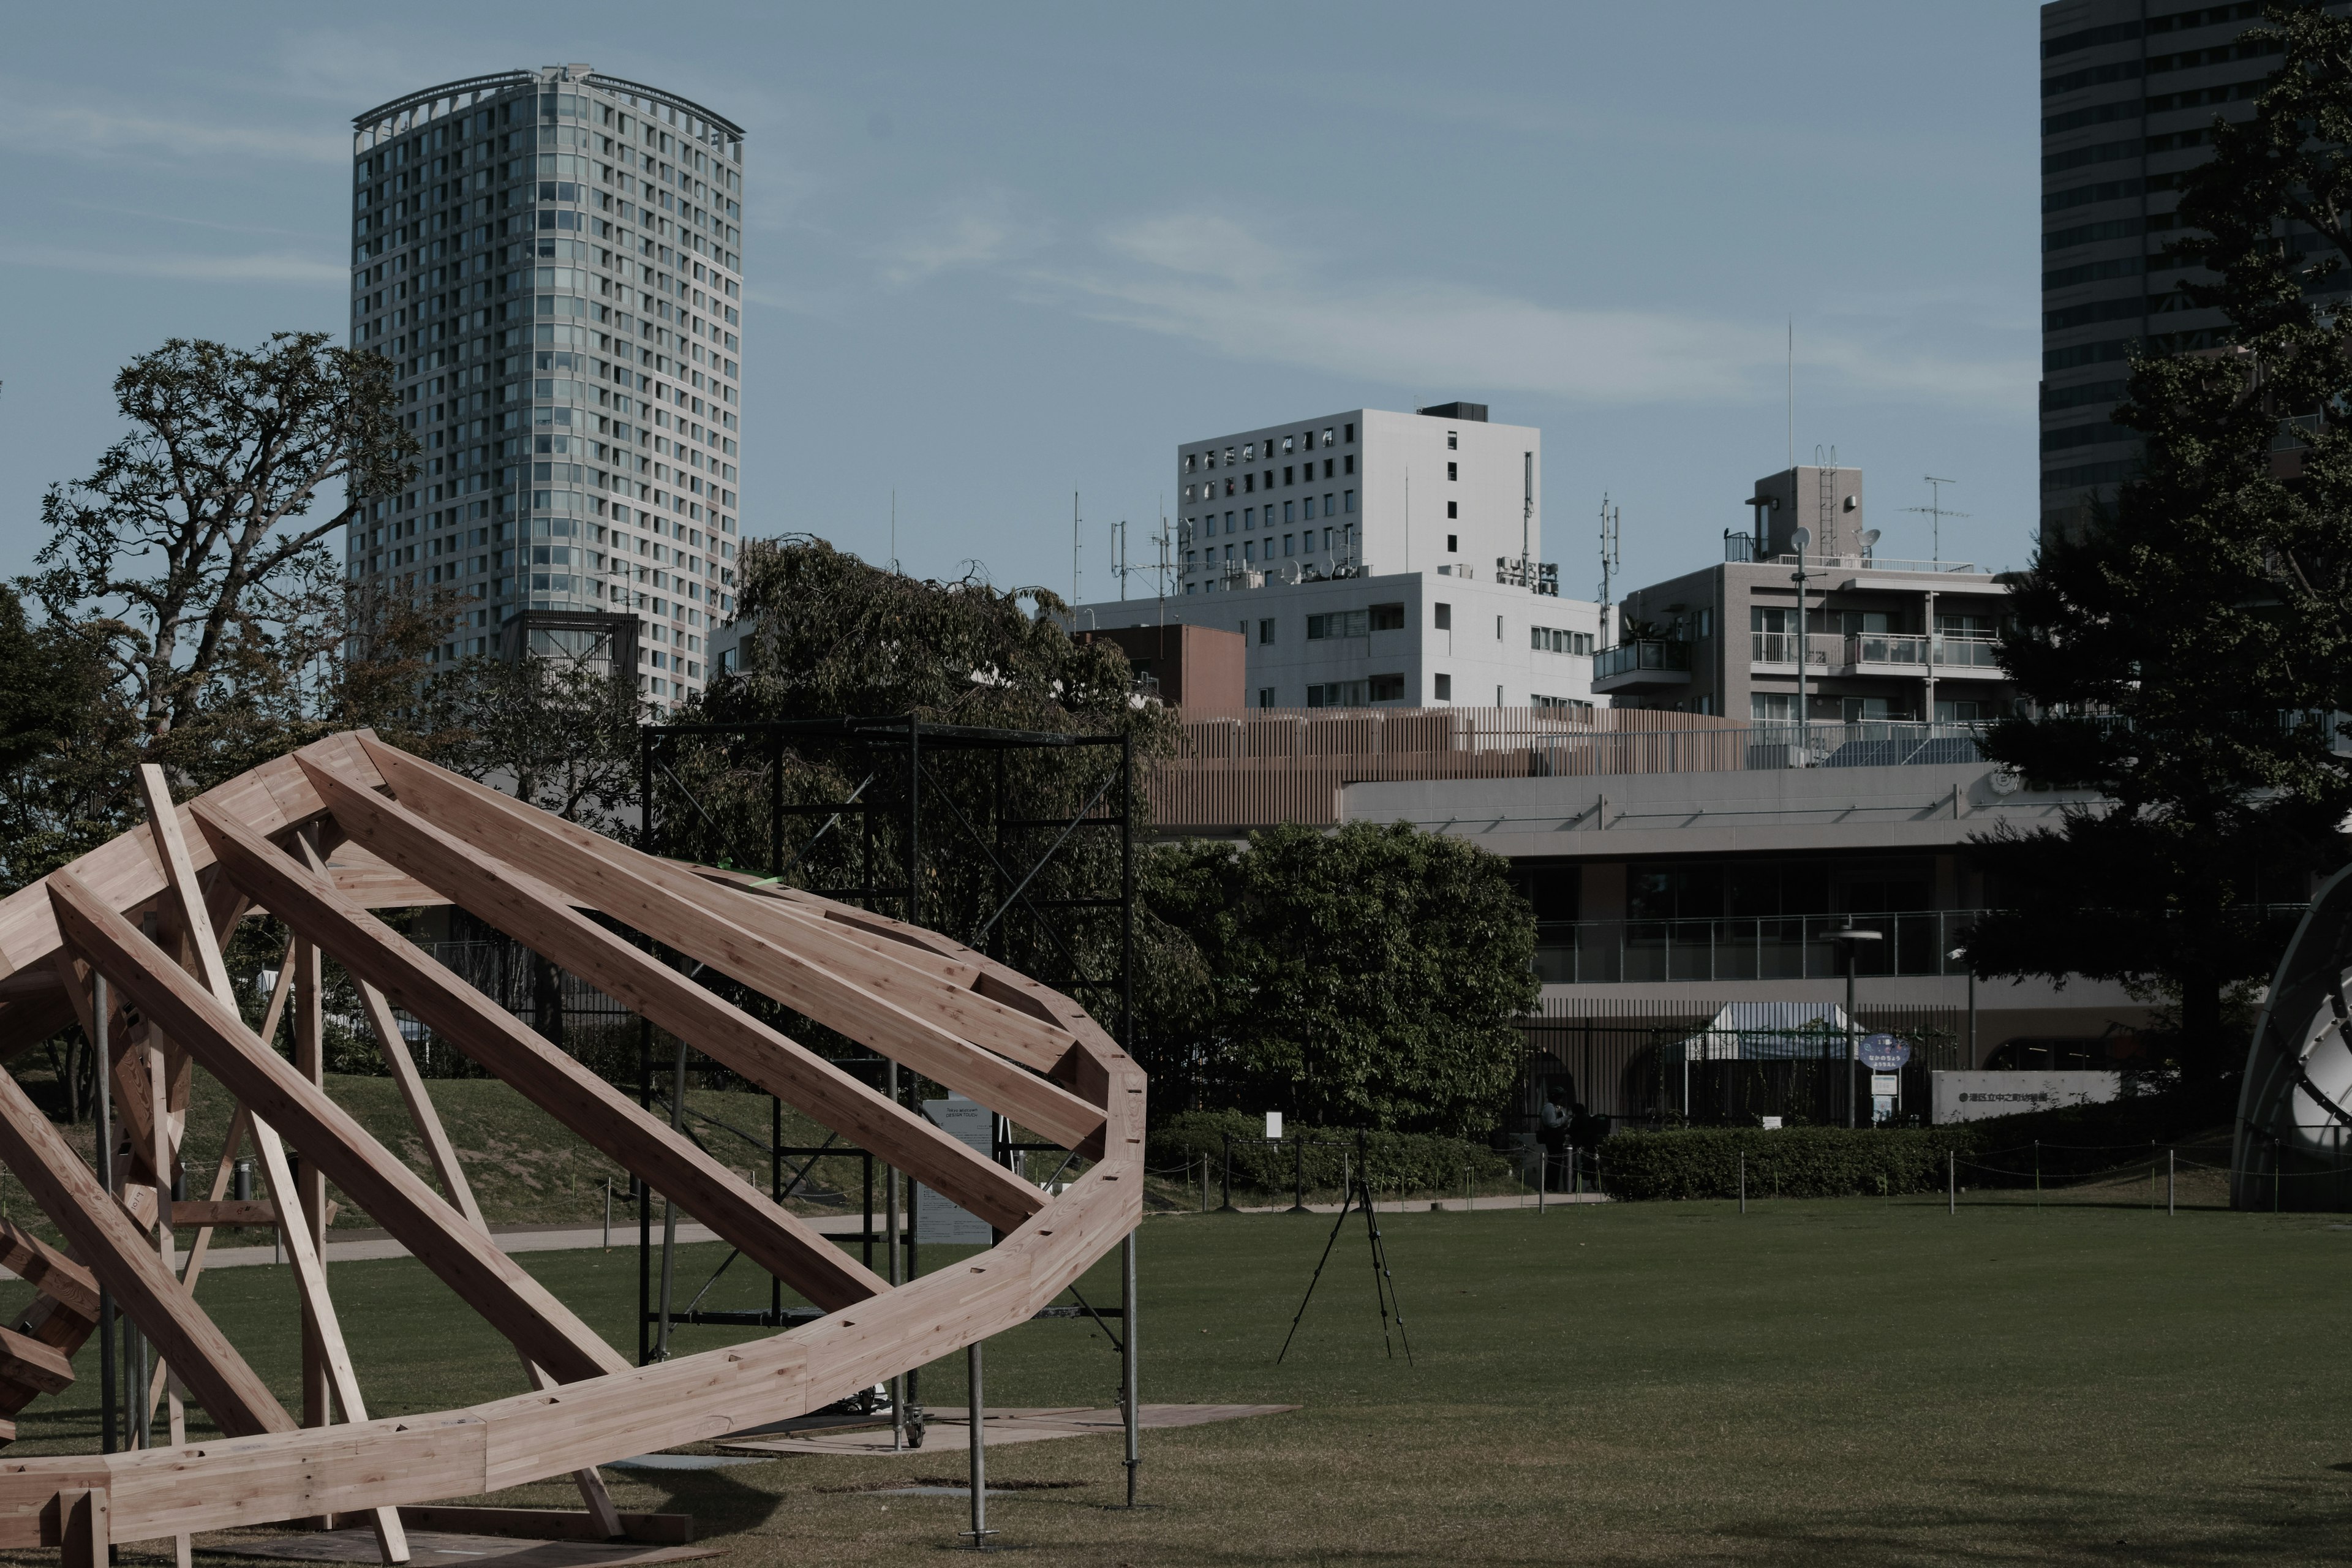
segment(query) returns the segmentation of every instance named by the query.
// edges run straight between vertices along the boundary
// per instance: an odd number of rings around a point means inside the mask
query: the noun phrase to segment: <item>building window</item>
[[[1433,605],[1435,630],[1452,630],[1452,605],[1447,603],[1438,603]]]
[[[1342,472],[1349,475],[1355,474],[1355,457],[1351,454],[1346,456],[1343,459]]]
[[[1402,674],[1371,676],[1367,683],[1370,700],[1376,702],[1403,700],[1405,694],[1405,682]]]
[[[1262,709],[1271,709],[1276,706],[1276,688],[1260,688],[1258,691],[1258,706]]]
[[[1370,682],[1362,680],[1310,684],[1307,689],[1307,706],[1310,708],[1334,708],[1360,707],[1367,703]],[[1402,676],[1384,678],[1397,682],[1400,695],[1402,690]]]
[[[1245,529],[1254,529],[1255,525],[1255,508],[1244,509],[1244,525]]]
[[[1750,720],[1767,721],[1790,721],[1795,718],[1794,695],[1783,693],[1750,693]]]
[[[1273,645],[1276,641],[1276,618],[1260,618],[1257,624],[1258,635],[1258,642],[1262,645]]]
[[[1447,435],[1447,449],[1458,449],[1458,432],[1449,431]],[[1448,465],[1450,470],[1452,465]],[[1450,472],[1448,477],[1452,477]]]
[[[1458,501],[1447,501],[1447,516],[1449,520],[1458,519]]]
[[[1310,495],[1305,499],[1302,504],[1304,509],[1303,515],[1306,520],[1310,521],[1315,517],[1316,513],[1314,498]]]
[[[1243,494],[1254,493],[1255,477],[1254,473],[1245,473],[1243,477]]]
[[[1454,481],[1458,479],[1458,463],[1450,460],[1447,465],[1447,477],[1450,481]]]
[[[1530,706],[1539,710],[1566,710],[1590,712],[1593,710],[1593,705],[1591,701],[1574,699],[1538,695],[1530,695]]]
[[[1283,554],[1286,559],[1294,554],[1294,535],[1285,534],[1283,542]]]
[[[1368,616],[1364,609],[1308,616],[1307,619],[1307,637],[1309,641],[1366,636],[1368,628]],[[1402,614],[1402,605],[1394,607]]]
[[[1452,686],[1450,675],[1441,673],[1434,676],[1434,696],[1437,700],[1449,702],[1452,699]]]
[[[1458,552],[1458,535],[1449,533],[1446,537],[1447,542],[1446,548],[1449,553]]]
[[[1355,492],[1351,489],[1344,492],[1344,511],[1352,514],[1356,510],[1356,502]]]
[[[1334,430],[1330,427],[1326,427],[1322,434],[1322,445],[1327,448],[1334,445]]]
[[[1295,502],[1286,501],[1284,505],[1284,521],[1287,523],[1295,521]]]
[[[1405,606],[1400,603],[1371,605],[1369,612],[1369,624],[1370,631],[1403,630],[1405,626]]]
[[[1504,640],[1504,617],[1498,615],[1496,618],[1496,635],[1497,642]]]
[[[1352,445],[1356,438],[1354,423],[1349,423],[1344,426],[1346,443]]]

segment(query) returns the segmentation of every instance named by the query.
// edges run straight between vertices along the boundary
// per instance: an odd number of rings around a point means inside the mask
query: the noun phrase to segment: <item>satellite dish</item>
[[[1791,533],[1791,542],[1797,550],[1801,552],[1809,547],[1811,542],[1811,536],[1809,530],[1800,527]]]
[[[1866,549],[1874,547],[1882,536],[1882,531],[1875,529],[1869,529],[1861,535],[1860,543]]]

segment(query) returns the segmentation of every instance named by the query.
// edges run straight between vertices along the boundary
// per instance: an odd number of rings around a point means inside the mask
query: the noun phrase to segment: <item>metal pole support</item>
[[[2168,1218],[2176,1215],[2175,1198],[2176,1151],[2168,1148],[2167,1191],[2167,1210]]]
[[[1956,1215],[1957,1211],[1956,1190],[1956,1172],[1957,1159],[1956,1151],[1948,1150],[1948,1213]]]
[[[1744,1215],[1747,1212],[1747,1187],[1745,1173],[1745,1150],[1738,1152],[1738,1194],[1739,1213]]]
[[[1139,1386],[1137,1239],[1131,1230],[1122,1244],[1122,1395],[1126,1451],[1127,1507],[1135,1508],[1139,1461]]]
[[[987,1551],[987,1538],[994,1532],[986,1526],[986,1505],[982,1342],[975,1342],[967,1348],[969,1446],[969,1487],[971,1528],[968,1533],[976,1551]]]

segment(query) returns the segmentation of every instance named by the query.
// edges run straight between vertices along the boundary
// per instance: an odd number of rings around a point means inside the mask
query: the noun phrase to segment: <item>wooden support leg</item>
[[[303,1173],[301,1215],[290,1214],[297,1188],[277,1131],[263,1121],[247,1119],[257,1149],[264,1161],[302,1300],[305,1425],[323,1426],[331,1420],[331,1398],[341,1403],[347,1422],[365,1423],[365,1408],[327,1289],[323,1265],[326,1209],[323,1173],[314,1162]],[[160,857],[181,905],[184,929],[208,990],[221,1005],[233,1011],[236,1001],[192,867],[163,774],[154,764],[144,764],[140,775]],[[299,942],[293,951],[297,1068],[315,1087],[322,1082],[320,966],[317,948]],[[405,1563],[410,1555],[396,1508],[372,1510],[380,1551],[386,1563]],[[170,1258],[169,1162],[158,1166],[158,1219],[166,1266]],[[174,1384],[171,1393],[174,1441],[184,1441],[184,1410]],[[156,1124],[165,1124],[161,1057],[156,1058]],[[189,1568],[186,1537],[181,1537],[179,1568]]]
[[[151,1163],[155,1178],[155,1243],[160,1264],[166,1273],[175,1272],[175,1241],[172,1212],[172,1184],[176,1155],[173,1144],[173,1123],[169,1112],[171,1070],[154,1032],[151,1029],[146,1054],[150,1099]],[[158,1365],[156,1373],[163,1377],[169,1406],[169,1442],[176,1449],[186,1442],[185,1407],[178,1380],[168,1375],[168,1365]],[[185,1532],[173,1536],[176,1568],[192,1568],[192,1541]]]
[[[108,1568],[110,1556],[109,1492],[104,1489],[78,1489],[60,1491],[58,1496],[58,1532],[62,1568]]]
[[[371,1026],[446,1194],[469,1223],[488,1237],[487,1226],[445,1128],[425,1086],[386,998],[373,986],[361,982],[360,994]],[[618,1539],[623,1533],[618,1511],[598,1470],[592,1467],[572,1472],[585,1507],[606,1539]],[[556,1386],[555,1380],[526,1355],[521,1361],[533,1388],[541,1391]]]

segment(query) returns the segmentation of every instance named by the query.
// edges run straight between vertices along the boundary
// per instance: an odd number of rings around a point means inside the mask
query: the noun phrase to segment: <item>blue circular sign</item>
[[[1910,1044],[1893,1035],[1881,1033],[1864,1037],[1857,1043],[1857,1055],[1862,1062],[1874,1071],[1885,1072],[1897,1070],[1906,1065],[1912,1051]]]

